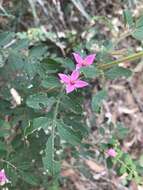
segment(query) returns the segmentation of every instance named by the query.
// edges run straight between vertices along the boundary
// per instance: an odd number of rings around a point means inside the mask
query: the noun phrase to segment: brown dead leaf
[[[61,176],[66,177],[71,177],[76,175],[76,172],[72,169],[66,169],[61,172]]]
[[[104,166],[98,164],[91,160],[85,160],[85,164],[93,171],[97,173],[103,172],[105,170]]]
[[[85,185],[81,183],[83,182],[78,181],[77,183],[75,180],[74,184],[76,189],[79,190],[87,190],[85,186],[83,186]]]

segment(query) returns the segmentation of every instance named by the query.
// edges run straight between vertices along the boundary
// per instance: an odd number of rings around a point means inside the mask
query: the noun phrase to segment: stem
[[[14,165],[8,161],[3,159],[0,159],[0,163],[1,162],[5,163],[18,172],[21,173],[21,170]]]
[[[55,142],[54,141],[55,135],[56,121],[59,107],[60,101],[62,96],[63,88],[62,88],[58,98],[57,101],[55,108],[53,119],[52,126],[51,136],[52,138],[52,150],[54,150],[54,148],[55,144],[54,146]],[[52,177],[54,174],[54,151],[52,151]]]
[[[123,62],[136,60],[137,59],[142,57],[143,55],[143,51],[139,52],[133,54],[126,57],[121,58],[118,60],[116,60],[106,64],[102,64],[97,66],[97,69],[103,69],[101,70],[108,69],[113,66]]]
[[[137,172],[128,167],[122,160],[118,159],[118,162],[121,164],[126,168],[133,174],[135,178],[138,176]]]

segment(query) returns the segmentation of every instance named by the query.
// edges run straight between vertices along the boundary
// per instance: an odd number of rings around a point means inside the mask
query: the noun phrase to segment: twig
[[[34,0],[28,0],[29,3],[31,7],[33,16],[34,18],[35,25],[38,25],[39,23],[39,19],[36,11],[36,7],[34,2],[32,1]]]

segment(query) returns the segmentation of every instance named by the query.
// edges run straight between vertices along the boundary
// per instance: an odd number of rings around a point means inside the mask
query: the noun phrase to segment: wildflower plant
[[[52,43],[59,39],[53,39],[49,42],[49,38],[50,34],[44,35],[43,30],[34,28],[29,32],[12,33],[14,32],[4,32],[0,34],[0,80],[1,81],[0,101],[0,185],[10,186],[10,189],[29,189],[34,186],[48,188],[51,186],[58,189],[58,183],[61,179],[60,173],[63,168],[64,161],[71,157],[75,160],[82,158],[90,158],[100,160],[108,166],[111,170],[115,168],[118,175],[127,174],[129,180],[135,179],[138,183],[142,183],[140,179],[142,175],[140,166],[129,154],[124,152],[121,148],[121,142],[126,136],[128,132],[125,127],[121,127],[117,124],[114,126],[112,131],[108,131],[109,137],[106,136],[106,132],[113,124],[108,121],[104,123],[105,127],[98,126],[100,141],[93,143],[88,141],[88,137],[92,132],[92,128],[96,119],[102,111],[102,104],[105,99],[108,99],[108,91],[105,84],[105,80],[111,80],[121,77],[130,77],[132,73],[130,69],[122,67],[120,63],[137,60],[143,56],[143,51],[131,53],[127,51],[120,58],[114,59],[111,52],[116,51],[114,44],[109,43],[106,46],[104,42],[97,52],[90,48],[88,42],[81,42],[81,45],[73,47],[63,53],[58,45]],[[130,34],[138,40],[141,38],[138,21],[134,31]],[[100,89],[96,92],[93,88],[96,84],[96,78],[101,82]],[[90,111],[93,115],[92,120],[85,107],[89,102]],[[99,153],[95,155],[95,143]],[[66,38],[65,43],[70,40]],[[7,184],[8,180],[12,183]],[[99,44],[103,43],[99,40]],[[74,40],[73,44],[77,43]]]

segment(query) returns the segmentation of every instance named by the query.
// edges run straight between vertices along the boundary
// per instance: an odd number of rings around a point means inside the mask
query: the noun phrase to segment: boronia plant
[[[128,133],[128,129],[122,126],[122,123],[113,124],[112,122],[105,121],[104,126],[98,126],[99,130],[100,141],[94,143],[88,141],[88,136],[92,131],[92,125],[102,111],[102,104],[104,100],[108,98],[108,92],[105,83],[106,80],[111,80],[121,77],[131,77],[132,70],[121,66],[120,63],[129,62],[140,59],[143,55],[143,51],[133,53],[127,51],[117,59],[112,56],[112,52],[116,53],[120,51],[115,48],[114,44],[101,45],[103,47],[96,52],[85,49],[88,44],[81,43],[81,45],[73,47],[63,53],[63,49],[55,42],[57,39],[51,37],[51,35],[40,29],[34,28],[27,32],[14,33],[12,32],[4,32],[0,34],[0,136],[0,186],[7,187],[11,189],[29,189],[34,186],[39,187],[58,189],[58,184],[61,183],[62,178],[60,174],[63,167],[63,161],[71,157],[78,161],[69,167],[78,167],[79,160],[83,158],[96,160],[101,162],[107,166],[111,171],[113,167],[119,176],[125,174],[128,181],[134,180],[141,185],[142,181],[141,166],[126,152],[121,149],[121,143]],[[141,38],[139,30],[141,25],[138,24],[130,35],[138,40]],[[85,106],[87,102],[87,96],[90,109],[93,115],[92,120],[87,113]],[[98,91],[93,90],[93,86],[97,85],[97,78],[101,85]],[[107,130],[109,135],[104,136]],[[98,154],[94,151],[96,147]],[[69,41],[68,36],[65,41]],[[137,23],[141,22],[142,18]],[[74,40],[73,44],[77,43]]]

